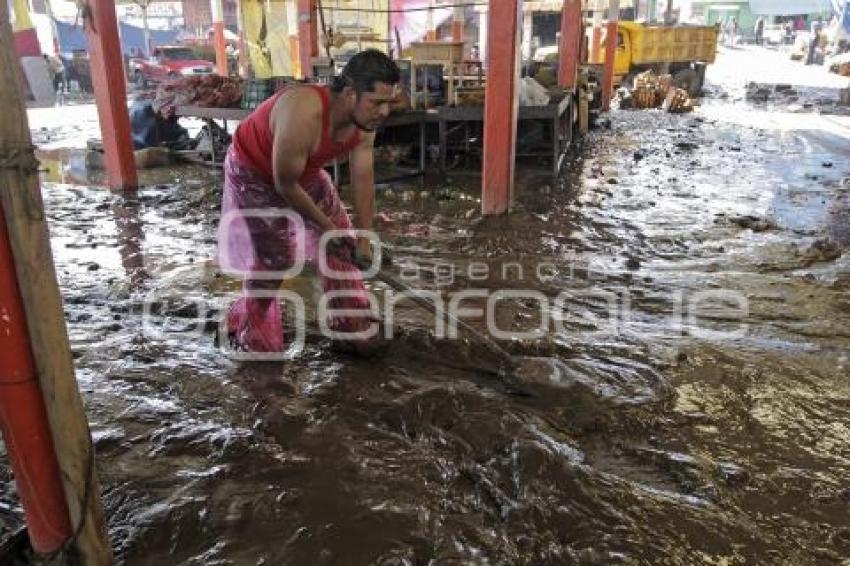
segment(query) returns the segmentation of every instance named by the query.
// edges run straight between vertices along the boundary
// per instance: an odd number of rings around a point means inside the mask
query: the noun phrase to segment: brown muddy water
[[[500,299],[493,315],[501,330],[524,331],[548,323],[543,337],[501,341],[515,354],[553,356],[565,364],[564,380],[548,384],[528,375],[534,398],[513,396],[475,366],[490,361],[470,343],[432,338],[431,319],[403,301],[395,312],[396,339],[384,355],[367,361],[332,352],[311,321],[304,350],[284,362],[236,363],[215,344],[216,317],[238,287],[213,265],[221,178],[189,166],[142,178],[153,184],[130,197],[56,178],[43,184],[54,252],[80,384],[91,420],[109,528],[118,561],[125,564],[767,564],[837,564],[850,558],[850,294],[850,141],[810,116],[791,129],[755,107],[717,99],[690,116],[671,116],[656,112],[613,112],[611,128],[594,133],[557,182],[526,178],[519,189],[517,210],[507,218],[480,219],[476,190],[455,182],[382,187],[379,229],[393,252],[395,265],[420,288],[451,294],[477,289],[484,294],[463,304],[479,308],[499,289],[523,290],[528,297]],[[0,469],[0,515],[5,533],[20,519],[5,456]],[[308,298],[313,286],[303,277],[286,286]]]

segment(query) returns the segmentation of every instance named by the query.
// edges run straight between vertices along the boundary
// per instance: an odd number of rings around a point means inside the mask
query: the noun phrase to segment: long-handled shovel
[[[375,275],[377,279],[397,291],[402,292],[418,306],[455,325],[470,339],[497,357],[499,363],[497,371],[481,369],[497,375],[510,393],[525,396],[535,396],[525,388],[518,384],[515,375],[521,368],[527,368],[531,364],[538,368],[543,363],[545,368],[557,371],[556,365],[549,358],[515,357],[508,352],[493,340],[470,325],[445,310],[435,302],[430,301],[422,294],[391,274],[386,269],[380,268]],[[367,270],[370,266],[361,261],[351,243],[344,240],[332,247],[331,252],[350,258],[352,262],[363,270]]]

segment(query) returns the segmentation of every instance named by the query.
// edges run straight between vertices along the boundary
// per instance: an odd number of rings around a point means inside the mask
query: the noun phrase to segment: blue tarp
[[[87,44],[84,31],[81,24],[76,25],[57,21],[56,25],[60,47],[60,51],[64,54],[69,54],[74,50],[87,48]],[[136,50],[140,53],[144,53],[144,32],[141,28],[121,23],[120,30],[123,53],[130,55]],[[176,44],[179,32],[175,30],[151,30],[150,35],[152,46]]]

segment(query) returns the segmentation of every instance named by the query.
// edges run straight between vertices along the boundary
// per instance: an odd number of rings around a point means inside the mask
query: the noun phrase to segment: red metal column
[[[485,95],[484,140],[482,183],[482,215],[500,214],[508,211],[513,198],[515,147],[518,107],[519,34],[522,14],[522,0],[502,0],[489,4],[488,26],[487,79]]]
[[[452,23],[452,42],[460,42],[464,41],[465,7],[455,7],[454,9]]]
[[[427,12],[426,21],[427,28],[425,40],[429,42],[437,41],[437,33],[435,21],[434,16],[434,8],[435,4],[434,0],[429,0],[429,7]]]
[[[602,110],[610,110],[610,104],[613,94],[613,84],[614,62],[616,51],[618,23],[616,19],[613,21],[609,20],[607,24],[606,37],[606,44],[604,68],[602,86]]]
[[[38,381],[19,289],[4,214],[0,209],[0,424],[25,516],[31,545],[38,554],[46,554],[56,551],[71,535],[71,526],[58,464]]]
[[[302,75],[303,78],[312,78],[312,58],[318,55],[318,42],[317,29],[315,19],[315,5],[314,0],[297,0],[298,27],[299,57]]]
[[[90,61],[92,81],[97,105],[104,148],[107,180],[110,187],[118,189],[134,188],[138,184],[131,140],[123,59],[119,38],[114,0],[99,0],[88,4],[90,11],[90,20],[85,24]]]
[[[601,61],[599,53],[601,40],[601,31],[600,24],[594,20],[592,26],[590,48],[589,62],[594,63],[598,63]]]
[[[228,76],[229,72],[226,51],[226,44],[224,34],[224,18],[222,0],[211,0],[211,11],[214,33],[214,44],[216,59],[216,66],[218,74],[222,76]]]
[[[560,57],[559,64],[559,84],[566,89],[575,89],[580,53],[580,43],[582,39],[582,24],[581,0],[564,0],[562,11],[560,39],[559,46]]]

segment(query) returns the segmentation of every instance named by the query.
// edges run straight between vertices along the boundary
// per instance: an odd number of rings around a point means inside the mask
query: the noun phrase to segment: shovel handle
[[[456,317],[420,295],[417,291],[383,270],[381,270],[376,274],[376,278],[396,290],[410,294],[410,298],[419,306],[450,321],[463,330],[466,334],[488,350],[499,357],[502,363],[509,367],[513,366],[513,357],[494,341],[464,321]]]

